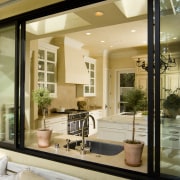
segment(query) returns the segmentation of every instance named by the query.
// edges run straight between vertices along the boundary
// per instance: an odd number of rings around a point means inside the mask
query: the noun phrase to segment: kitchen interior
[[[136,61],[144,62],[147,66],[147,4],[146,0],[142,0],[141,3],[134,5],[132,1],[128,4],[122,0],[116,0],[114,1],[107,1],[86,7],[80,8],[27,22],[26,27],[26,68],[25,101],[26,105],[25,114],[26,136],[25,143],[26,147],[52,153],[58,153],[61,155],[118,167],[146,173],[147,169],[147,115],[143,115],[140,111],[136,116],[136,138],[144,142],[145,146],[142,157],[142,165],[139,167],[133,167],[127,166],[124,162],[123,150],[113,155],[106,155],[95,153],[88,153],[83,155],[77,150],[73,149],[67,150],[67,138],[70,142],[82,140],[82,122],[85,116],[90,113],[95,119],[91,118],[83,124],[85,140],[91,140],[109,143],[112,145],[123,145],[124,140],[131,137],[132,125],[132,115],[127,113],[123,100],[121,100],[122,94],[134,87],[142,89],[147,93],[147,71],[140,66]],[[175,23],[177,27],[177,21],[179,14],[168,13],[162,16],[161,27],[163,31],[161,35],[163,47],[168,47],[176,61],[176,67],[169,68],[162,74],[161,89],[161,95],[162,101],[167,95],[166,89],[179,88],[179,67],[179,39],[172,39],[171,34],[179,36],[178,28],[173,28]],[[48,109],[48,115],[46,119],[47,126],[53,130],[51,146],[46,148],[41,148],[37,146],[35,134],[36,129],[41,128],[42,122],[38,114],[38,106],[33,102],[32,95],[32,91],[41,87],[46,87],[50,92],[52,98],[52,102]],[[180,139],[177,144],[174,148],[174,142],[166,144],[169,134],[166,139],[162,134],[161,171],[165,173],[179,175],[179,169],[180,153],[179,149]],[[134,74],[134,79],[132,87],[122,87],[120,82],[122,75]],[[172,6],[168,4],[168,10],[172,12]],[[165,6],[162,2],[162,10],[166,11]],[[165,123],[165,127],[170,124],[169,120]],[[61,145],[58,150],[56,144]],[[173,26],[167,26],[171,22]],[[178,117],[176,122],[180,123]],[[175,122],[176,128],[179,128]]]

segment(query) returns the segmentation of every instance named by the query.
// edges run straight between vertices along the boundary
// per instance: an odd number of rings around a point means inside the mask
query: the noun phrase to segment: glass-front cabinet
[[[38,64],[37,68],[38,76],[38,81],[37,83],[39,88],[47,88],[50,93],[52,97],[56,97],[57,91],[57,83],[56,76],[57,58],[57,51],[58,47],[56,47],[56,46],[44,43],[39,43],[38,50]]]
[[[89,80],[90,80],[89,84],[84,85],[84,92],[85,96],[95,96],[96,94],[96,60],[92,58],[88,57],[86,57],[84,58],[86,66],[88,70],[89,76]]]

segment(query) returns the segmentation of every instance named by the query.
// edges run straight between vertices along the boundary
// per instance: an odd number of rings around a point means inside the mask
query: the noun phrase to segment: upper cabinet
[[[35,49],[35,57],[38,56],[35,59],[34,65],[35,69],[35,76],[37,75],[37,79],[35,78],[35,88],[45,88],[43,87],[47,88],[50,93],[51,98],[52,97],[56,97],[57,95],[57,51],[58,47],[47,43],[39,42],[38,42],[36,51]],[[37,62],[36,60],[37,59]]]
[[[86,65],[87,71],[88,69],[89,78],[89,82],[87,84],[83,85],[77,85],[77,95],[78,97],[82,96],[87,97],[96,96],[96,60],[92,58],[85,56],[84,59],[84,61]]]

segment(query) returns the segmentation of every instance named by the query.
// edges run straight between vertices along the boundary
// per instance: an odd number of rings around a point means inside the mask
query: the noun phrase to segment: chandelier
[[[173,59],[170,54],[170,53],[166,55],[165,54],[161,54],[160,57],[160,73],[163,73],[167,70],[172,67],[175,67],[176,66],[176,62],[174,57]],[[145,60],[140,61],[142,60],[139,58],[138,59],[136,62],[137,67],[140,67],[145,70],[148,71],[148,65],[147,65]],[[152,66],[155,67],[155,65]]]

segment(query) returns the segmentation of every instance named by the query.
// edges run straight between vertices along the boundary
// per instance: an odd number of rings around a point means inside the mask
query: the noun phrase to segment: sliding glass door
[[[15,127],[14,129],[15,118],[14,113],[15,111],[14,106],[15,102],[14,104],[15,76],[15,27],[13,24],[12,26],[8,26],[0,28],[0,142],[10,143],[14,143]]]
[[[160,171],[164,174],[176,176],[180,176],[180,30],[180,26],[179,22],[180,16],[180,0],[167,0],[165,1],[161,1],[160,6],[160,66],[161,70],[160,79],[160,111],[161,109],[160,118],[161,123],[160,128],[161,141],[160,162]]]

